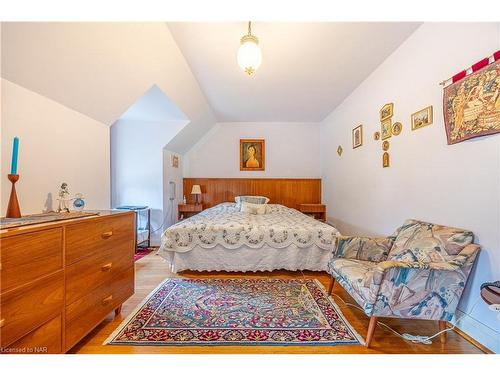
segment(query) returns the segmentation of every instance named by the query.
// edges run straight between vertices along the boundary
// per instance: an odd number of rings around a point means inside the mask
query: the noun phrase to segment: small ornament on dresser
[[[79,193],[76,193],[73,201],[73,205],[75,209],[79,211],[83,210],[85,203],[84,199],[83,194]]]
[[[68,202],[70,201],[69,197],[70,195],[67,183],[62,183],[59,191],[58,196],[59,205],[57,211],[58,212],[70,212],[68,206]]]

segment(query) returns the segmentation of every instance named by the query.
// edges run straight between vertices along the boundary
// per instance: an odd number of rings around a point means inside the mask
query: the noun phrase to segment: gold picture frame
[[[431,105],[412,114],[411,117],[411,127],[412,131],[419,129],[432,124],[433,122],[433,106]]]
[[[387,119],[381,122],[381,139],[384,140],[390,138],[392,135],[392,122],[391,118],[387,118]]]
[[[380,120],[381,122],[387,119],[392,118],[393,114],[394,103],[387,103],[381,108],[380,113]]]
[[[352,137],[353,149],[357,148],[363,145],[363,125],[359,125],[352,130]]]
[[[383,155],[382,160],[383,158],[383,168],[391,167],[390,166],[390,157],[388,152],[384,152]]]
[[[265,139],[240,139],[240,171],[265,171]]]
[[[401,134],[403,127],[401,123],[402,122],[395,122],[392,126],[392,134],[396,136],[400,134]]]

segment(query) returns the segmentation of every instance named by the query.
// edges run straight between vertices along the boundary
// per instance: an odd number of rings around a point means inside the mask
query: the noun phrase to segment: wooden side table
[[[318,221],[326,222],[326,206],[323,204],[300,204],[298,210],[304,214],[314,216],[315,219],[320,220]]]
[[[204,209],[202,204],[188,203],[186,204],[179,204],[178,207],[178,220],[182,220],[195,215],[203,211],[203,209]]]

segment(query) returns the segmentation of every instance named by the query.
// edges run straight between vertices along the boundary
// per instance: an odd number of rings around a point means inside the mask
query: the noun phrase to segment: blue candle
[[[18,155],[19,149],[19,139],[18,137],[14,137],[13,142],[12,162],[11,165],[11,174],[17,174]]]

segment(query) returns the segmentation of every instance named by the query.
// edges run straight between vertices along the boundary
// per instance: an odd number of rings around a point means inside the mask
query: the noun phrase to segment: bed
[[[203,271],[269,271],[281,269],[294,271],[300,270],[325,271],[338,233],[334,227],[316,220],[294,209],[277,204],[268,204],[266,214],[258,215],[242,212],[236,203],[221,203],[170,227],[163,233],[160,253],[171,265],[174,273],[186,270]]]

